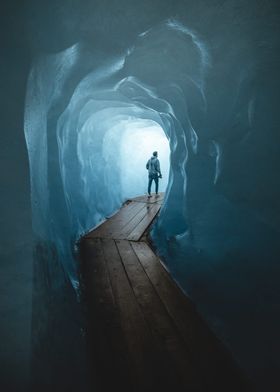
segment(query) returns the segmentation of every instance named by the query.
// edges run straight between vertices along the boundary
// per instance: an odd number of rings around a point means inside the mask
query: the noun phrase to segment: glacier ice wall
[[[84,61],[83,48],[77,44],[62,53],[39,59],[30,73],[26,104],[25,131],[30,160],[34,233],[39,239],[52,242],[61,257],[63,266],[74,286],[78,287],[77,270],[73,255],[75,241],[84,233],[112,214],[127,198],[145,193],[146,173],[130,173],[129,179],[126,170],[129,163],[123,162],[126,142],[141,131],[145,140],[154,132],[163,132],[170,145],[171,157],[171,169],[168,177],[168,159],[166,146],[162,147],[163,189],[168,185],[166,203],[175,189],[176,200],[172,210],[163,208],[163,218],[160,224],[170,228],[171,232],[184,230],[186,225],[186,210],[184,201],[186,194],[186,166],[189,150],[196,154],[198,138],[187,113],[186,91],[195,91],[203,106],[203,75],[208,63],[206,52],[195,36],[184,27],[170,21],[142,34],[133,48],[119,58],[109,59],[91,72],[82,75],[76,86],[71,79],[71,74],[79,71],[80,64]],[[159,134],[149,150],[141,150],[145,161],[158,146],[164,136]],[[162,56],[162,70],[156,67],[152,56]],[[169,53],[175,49],[174,55],[180,55],[183,60],[176,65]],[[153,46],[164,44],[167,52],[155,51]],[[188,66],[188,75],[182,86],[179,82],[183,78]],[[135,158],[137,152],[130,151],[131,163]],[[133,183],[133,178],[140,175],[141,179]],[[169,226],[169,222],[176,221],[176,225]],[[146,58],[147,54],[151,57],[149,63]],[[93,52],[92,57],[99,55]]]
[[[155,124],[163,130],[169,142],[170,154],[170,169],[165,201],[159,217],[153,228],[152,237],[172,274],[183,288],[189,293],[216,332],[230,348],[243,367],[256,377],[260,369],[266,369],[272,380],[274,369],[279,368],[278,345],[274,343],[279,325],[279,292],[277,288],[279,248],[278,244],[280,211],[279,204],[280,182],[278,172],[279,162],[278,151],[279,145],[278,118],[279,86],[277,51],[280,43],[247,21],[241,26],[224,22],[213,25],[210,8],[204,4],[200,11],[200,23],[192,23],[193,30],[188,28],[188,16],[185,24],[173,19],[159,24],[142,33],[124,54],[115,57],[87,44],[77,44],[58,54],[43,56],[36,61],[30,74],[26,104],[25,131],[30,160],[34,233],[39,239],[53,243],[58,252],[60,261],[74,286],[78,287],[77,267],[74,255],[75,241],[84,233],[118,208],[127,196],[121,186],[121,167],[113,157],[119,156],[123,129],[118,124],[141,122]],[[230,2],[224,2],[220,9],[221,19],[228,6],[233,19],[237,11],[230,7]],[[260,342],[258,336],[270,336]]]

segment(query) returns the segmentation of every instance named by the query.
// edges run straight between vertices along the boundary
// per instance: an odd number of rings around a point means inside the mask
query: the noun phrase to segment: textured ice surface
[[[195,154],[197,150],[198,137],[188,115],[187,95],[194,91],[204,107],[203,78],[204,72],[208,65],[208,56],[206,50],[196,37],[184,27],[174,22],[167,22],[141,35],[133,48],[122,57],[100,61],[101,65],[85,75],[81,71],[81,64],[85,60],[82,48],[76,45],[61,53],[39,59],[32,69],[29,79],[26,106],[25,131],[30,161],[32,185],[33,225],[37,237],[54,243],[62,257],[62,263],[74,286],[78,285],[76,267],[72,256],[74,243],[80,236],[115,211],[127,198],[146,193],[147,175],[145,164],[154,150],[158,150],[163,170],[162,191],[168,185],[166,202],[174,188],[176,195],[176,208],[170,213],[168,209],[164,210],[162,223],[173,232],[181,232],[186,227],[186,167],[189,151]],[[89,63],[99,55],[93,51],[92,59],[86,59]],[[169,176],[169,147],[171,152],[171,168]],[[168,225],[176,219],[176,225]],[[76,82],[77,76],[81,72],[80,79]],[[161,44],[166,48],[162,52]]]
[[[135,156],[127,149],[126,142],[135,135],[134,143],[141,132],[164,132],[169,142],[170,156],[170,169],[165,201],[152,233],[160,253],[178,282],[192,297],[210,324],[229,347],[243,367],[256,377],[261,368],[273,379],[279,366],[277,332],[280,328],[278,279],[279,275],[279,153],[278,109],[279,95],[279,78],[274,56],[279,48],[276,39],[270,42],[267,35],[259,36],[255,28],[246,22],[242,28],[223,23],[211,26],[210,17],[203,19],[197,30],[209,27],[209,39],[175,20],[162,23],[141,34],[130,49],[120,57],[109,57],[95,49],[78,44],[57,55],[44,56],[35,63],[29,78],[26,106],[25,131],[30,161],[34,231],[37,237],[55,244],[62,264],[74,286],[78,286],[77,269],[73,255],[74,244],[78,237],[116,210],[126,198],[143,192],[144,182],[135,182],[133,165],[128,175],[127,161]],[[225,1],[221,13],[230,4]],[[149,156],[152,152],[141,146]],[[146,176],[139,170],[137,176]],[[275,65],[269,68],[268,60]]]

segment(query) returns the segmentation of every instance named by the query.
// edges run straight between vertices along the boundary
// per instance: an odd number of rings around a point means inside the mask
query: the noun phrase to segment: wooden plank
[[[117,310],[106,264],[104,262],[103,246],[98,238],[93,240],[83,240],[80,247],[83,261],[82,270],[85,283],[87,304],[89,319],[89,330],[87,337],[91,351],[92,366],[96,369],[97,384],[100,390],[108,390],[112,387],[111,380],[113,380],[106,375],[110,374],[117,384],[126,386],[129,391],[133,381],[127,374],[123,374],[122,369],[128,367],[128,356],[119,316]]]
[[[139,260],[158,293],[167,310],[177,327],[194,359],[195,363],[205,380],[208,389],[213,388],[217,391],[247,391],[251,390],[249,385],[229,354],[203,321],[190,305],[188,300],[170,278],[164,269],[156,256],[146,243],[140,242],[131,244]]]
[[[133,201],[132,201],[127,204],[123,205],[121,209],[118,212],[118,213],[113,216],[109,221],[114,224],[117,223],[122,223],[123,221],[127,222],[130,219],[143,208],[145,207],[145,203],[136,203]]]
[[[118,213],[113,216],[113,217],[106,221],[100,226],[96,229],[89,233],[85,238],[113,238],[116,233],[117,233],[135,217],[138,213],[140,211],[145,208],[145,203],[136,203],[132,202],[127,205],[123,206]]]
[[[130,222],[134,220],[137,215],[143,211],[145,211],[145,207],[146,207],[144,203],[133,203],[133,205],[130,211],[128,211],[125,209],[121,210],[118,214],[116,220],[110,222],[110,223],[106,229],[100,234],[104,238],[115,238],[123,228],[127,226]]]
[[[190,300],[186,297],[163,267],[160,261],[146,243],[138,242],[160,209],[164,194],[159,199],[142,197],[137,198],[123,206],[120,211],[81,241],[82,271],[85,281],[90,323],[89,343],[92,348],[96,373],[99,377],[98,390],[120,389],[132,392],[182,390],[201,392],[213,390],[220,392],[250,391],[251,388],[221,343],[214,335],[196,312]],[[115,241],[107,238],[131,239],[132,243],[126,240]],[[203,381],[198,380],[198,374]],[[94,237],[102,237],[102,240]]]
[[[148,205],[148,206],[156,204],[161,205],[164,197],[164,193],[160,193],[157,198],[155,195],[149,199],[145,196],[141,196],[131,200],[127,201],[118,212],[109,219],[86,235],[84,238],[125,238],[125,235],[120,232],[126,225],[131,224],[128,227],[129,230],[133,230],[136,225],[138,221],[137,215],[141,211]],[[133,226],[136,221],[135,226]]]
[[[137,205],[136,203],[130,202],[127,205],[127,203],[121,207],[121,208],[118,212],[95,229],[90,232],[86,237],[99,238],[101,238],[103,234],[107,232],[110,228],[115,226],[119,224],[123,220],[126,215],[127,219],[132,219],[132,218],[135,214],[136,210],[137,210],[141,209],[141,205]],[[142,209],[144,206],[143,204]]]
[[[161,203],[163,202],[165,193],[164,192],[160,192],[158,195],[152,194],[152,197],[150,198],[148,198],[148,195],[139,196],[135,198],[131,199],[135,202],[143,202],[152,204],[155,203]]]
[[[147,213],[144,217],[127,237],[128,240],[135,241],[139,241],[141,237],[142,237],[144,233],[151,224],[158,213],[161,207],[159,204],[155,204],[150,207],[150,208],[147,212]]]
[[[165,356],[169,370],[169,375],[173,377],[173,390],[181,390],[184,384],[188,390],[198,390],[201,383],[190,358],[190,354],[187,349],[182,338],[178,332],[176,327],[157,293],[139,261],[129,241],[123,240],[116,242],[119,252],[134,293],[149,326],[159,346],[164,349],[163,355]]]
[[[145,207],[138,212],[131,221],[122,228],[120,229],[118,233],[115,234],[115,239],[126,239],[130,236],[129,235],[136,227],[149,212],[151,208],[152,210],[153,208],[153,206],[146,204]]]
[[[132,369],[132,374],[135,381],[135,390],[139,391],[153,391],[163,389],[165,392],[167,385],[170,389],[172,384],[168,382],[169,378],[167,371],[163,365],[163,359],[160,351],[155,344],[148,326],[134,295],[122,263],[114,240],[104,239],[102,241],[105,259],[108,267],[110,278],[115,299],[118,307],[123,330],[127,345],[129,349],[130,357],[130,362]],[[167,376],[163,378],[162,371],[166,372]]]

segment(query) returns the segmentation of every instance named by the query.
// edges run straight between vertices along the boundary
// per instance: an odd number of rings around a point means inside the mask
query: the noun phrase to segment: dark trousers
[[[156,175],[149,175],[148,188],[148,194],[152,193],[151,192],[151,188],[153,180],[155,181],[155,188],[156,194],[158,193],[158,189],[159,181],[157,173]]]

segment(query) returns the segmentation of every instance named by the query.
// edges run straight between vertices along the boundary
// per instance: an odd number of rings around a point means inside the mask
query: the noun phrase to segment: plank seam
[[[130,243],[131,248],[137,259],[139,263],[139,264],[147,277],[151,285],[153,290],[163,306],[163,307],[175,330],[183,343],[185,348],[190,355],[192,354],[188,344],[185,340],[185,339],[177,324],[169,310],[164,301],[161,297],[153,282],[151,280],[140,260],[133,247]],[[175,288],[174,289],[180,290],[180,289],[177,285],[173,287]],[[158,258],[151,248],[149,247],[156,258]],[[168,277],[171,281],[172,283],[172,278]],[[193,360],[191,361],[194,365],[195,364]],[[147,245],[144,241],[143,243]],[[141,242],[143,241],[139,241],[137,242]],[[140,303],[139,306],[141,307]],[[133,291],[133,286],[132,289]]]
[[[126,269],[122,258],[118,247],[116,241],[118,241],[119,240],[114,240],[116,248],[120,258],[126,277],[130,287],[133,294],[133,296],[137,304],[140,311],[151,336],[154,343],[156,344],[153,334],[153,332],[150,327],[149,323],[148,323],[146,318],[143,312],[142,308],[137,299],[137,297],[134,291],[132,284],[130,280]],[[122,241],[126,241],[128,240],[124,240]]]
[[[158,211],[157,211],[152,219],[148,224],[144,230],[142,235],[141,236],[138,240],[133,240],[137,242],[139,242],[143,235],[147,230],[158,214],[160,210],[160,209],[159,207]],[[141,224],[141,222],[145,219],[147,215],[145,215],[138,223],[133,229],[130,233],[126,239],[129,240],[130,240],[129,237],[132,233],[137,227],[137,226]],[[155,210],[157,208],[152,208],[155,207],[154,204],[151,209]]]

